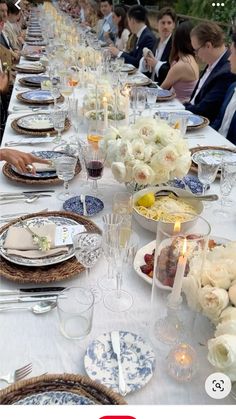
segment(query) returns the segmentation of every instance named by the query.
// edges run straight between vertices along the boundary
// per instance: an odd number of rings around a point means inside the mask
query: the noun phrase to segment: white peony
[[[121,162],[113,162],[111,166],[111,170],[114,177],[118,182],[123,183],[125,181],[126,177],[126,169],[125,165]]]
[[[224,334],[208,341],[208,359],[211,364],[218,370],[223,372],[229,376],[232,381],[236,381],[236,336],[232,335]]]
[[[135,159],[144,160],[144,156],[145,144],[143,140],[141,139],[137,140],[134,140],[131,144],[132,149],[132,153]]]
[[[231,283],[228,273],[227,266],[226,266],[220,262],[207,260],[205,262],[204,269],[202,273],[202,283],[203,285],[208,284],[212,286],[213,287],[222,288],[227,290],[229,287]]]
[[[231,286],[228,291],[229,295],[230,302],[234,305],[236,306],[236,284],[235,284]]]
[[[232,320],[236,320],[236,307],[228,306],[227,308],[223,310],[220,316],[220,322],[228,321]]]
[[[216,327],[215,333],[215,337],[226,334],[233,335],[235,335],[236,337],[236,320],[229,320],[218,324]]]
[[[221,312],[226,308],[229,302],[229,299],[227,291],[223,289],[212,287],[208,285],[198,290],[199,301],[200,305],[201,305],[203,314],[205,315],[216,324],[218,323]]]
[[[143,185],[147,185],[152,183],[155,176],[155,174],[152,169],[147,164],[143,163],[140,162],[133,167],[133,177],[135,181],[138,184]]]

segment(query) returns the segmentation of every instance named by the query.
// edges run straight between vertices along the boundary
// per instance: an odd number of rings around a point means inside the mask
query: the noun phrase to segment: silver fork
[[[11,384],[22,379],[32,372],[32,363],[30,363],[4,376],[1,376],[0,379],[1,380]]]

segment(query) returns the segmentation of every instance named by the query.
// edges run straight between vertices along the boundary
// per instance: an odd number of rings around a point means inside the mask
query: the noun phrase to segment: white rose
[[[143,163],[137,163],[133,168],[133,177],[136,182],[141,185],[146,185],[151,184],[155,176],[155,175],[152,169],[147,165]]]
[[[133,156],[132,151],[132,147],[130,143],[125,140],[120,140],[120,141],[117,154],[117,161],[125,161],[132,160]]]
[[[203,314],[207,316],[210,319],[216,324],[218,323],[219,319],[219,317],[224,308],[226,308],[229,302],[228,292],[223,289],[215,288],[207,285],[199,290],[198,294],[199,298],[199,302],[202,308]]]
[[[221,323],[219,323],[216,327],[215,333],[215,337],[226,334],[233,335],[235,335],[236,337],[236,320],[228,320],[230,321],[225,321]]]
[[[209,284],[213,287],[228,289],[231,283],[226,266],[224,266],[221,262],[214,261],[210,261],[208,259],[204,265],[204,269],[202,275],[202,282],[205,286],[205,284]]]
[[[229,306],[224,310],[223,310],[220,316],[220,322],[228,321],[232,320],[236,320],[236,307]]]
[[[166,182],[170,180],[170,173],[166,166],[161,164],[155,169],[153,168],[155,174],[155,178],[153,183],[156,184],[160,184]]]
[[[132,153],[135,159],[143,160],[144,158],[144,154],[145,144],[143,140],[141,139],[137,140],[134,140],[132,143]]]
[[[113,162],[111,166],[111,170],[114,177],[118,182],[123,183],[125,181],[126,173],[126,169],[125,165],[121,162]]]
[[[188,172],[190,168],[191,164],[191,159],[190,154],[191,153],[187,152],[183,154],[177,159],[174,171],[174,176],[178,177],[179,178],[183,178]]]
[[[231,286],[228,291],[229,295],[230,302],[235,306],[236,306],[236,284],[235,284]]]
[[[199,302],[198,293],[198,292],[201,287],[200,278],[201,277],[197,275],[193,275],[189,274],[188,276],[183,278],[183,282],[182,289],[186,297],[187,302],[189,307],[193,310],[195,311],[199,311],[201,310],[201,306]]]
[[[236,336],[226,334],[217,337],[208,341],[208,359],[211,364],[218,370],[223,372],[229,376],[232,381],[236,381]]]

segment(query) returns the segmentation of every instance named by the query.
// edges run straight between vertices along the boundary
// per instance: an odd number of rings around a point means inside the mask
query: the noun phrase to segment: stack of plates
[[[24,103],[29,103],[38,105],[49,104],[54,103],[54,98],[49,90],[31,90],[33,91],[28,91],[21,93],[18,94],[17,97],[18,100]],[[56,97],[57,103],[58,101],[62,102],[63,100],[63,96],[58,92]]]
[[[46,81],[51,79],[47,76],[40,75],[38,76],[30,76],[24,77],[19,79],[19,83],[22,85],[29,87],[39,87],[41,86],[41,82]]]

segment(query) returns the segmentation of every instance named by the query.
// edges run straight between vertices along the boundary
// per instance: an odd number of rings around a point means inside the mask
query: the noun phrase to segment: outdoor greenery
[[[189,15],[197,17],[201,17],[206,19],[210,19],[215,21],[222,22],[229,24],[232,24],[234,19],[236,18],[236,13],[235,0],[177,0],[172,2],[175,9],[177,13]],[[224,6],[212,6],[212,3],[224,3]]]

